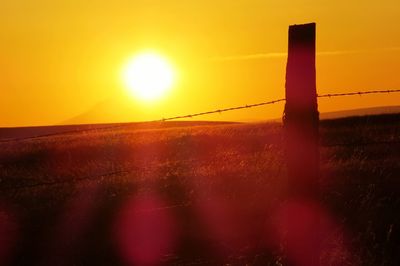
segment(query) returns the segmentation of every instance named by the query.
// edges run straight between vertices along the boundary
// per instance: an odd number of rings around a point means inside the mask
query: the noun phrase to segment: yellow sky
[[[283,97],[287,44],[287,29],[290,24],[312,22],[317,22],[317,85],[319,93],[377,89],[400,88],[400,2],[396,0],[368,1],[325,0],[313,1],[226,0],[180,1],[122,0],[118,1],[60,0],[0,0],[0,71],[1,75],[0,126],[46,125],[67,122],[98,122],[139,121],[257,102]],[[170,60],[180,75],[177,84],[162,101],[144,104],[129,98],[120,76],[121,70],[126,60],[141,51],[153,48]],[[320,100],[320,111],[327,111],[399,104],[400,94]],[[280,117],[283,105],[277,105],[207,117],[203,119],[238,120],[252,120]]]

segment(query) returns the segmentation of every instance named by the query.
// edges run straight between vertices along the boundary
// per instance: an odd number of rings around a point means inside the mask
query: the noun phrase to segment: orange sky
[[[98,1],[80,0],[14,0],[0,2],[0,69],[1,73],[0,126],[44,125],[66,123],[139,121],[252,103],[283,97],[287,43],[287,30],[289,25],[315,21],[317,25],[317,85],[319,93],[380,89],[400,88],[400,4],[398,0],[369,1],[321,0],[317,1],[219,0],[188,1],[180,0],[159,1],[143,0]],[[125,61],[141,50],[154,49],[169,59],[178,71],[179,77],[178,83],[162,101],[144,104],[129,97],[119,75]],[[319,101],[320,111],[327,111],[399,104],[400,94],[338,98]],[[253,120],[280,117],[284,105],[274,105],[251,110],[238,111],[202,118],[226,120]]]

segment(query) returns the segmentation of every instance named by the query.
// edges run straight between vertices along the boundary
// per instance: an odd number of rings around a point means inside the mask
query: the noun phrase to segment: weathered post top
[[[310,24],[294,25],[289,26],[289,33],[288,56],[286,78],[286,99],[290,107],[299,108],[310,108],[310,104],[312,105],[316,104],[316,80],[315,59],[316,47],[315,43],[316,35],[316,23],[308,23]]]
[[[315,44],[315,39],[316,23],[307,23],[309,24],[291,25],[289,27],[289,44],[297,43],[302,42],[306,43],[306,45],[313,44]]]

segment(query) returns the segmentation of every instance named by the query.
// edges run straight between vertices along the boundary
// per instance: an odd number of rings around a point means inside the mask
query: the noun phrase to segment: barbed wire
[[[371,94],[376,94],[391,93],[395,93],[400,92],[400,89],[390,89],[388,90],[381,90],[363,91],[356,92],[342,93],[332,93],[317,95],[318,98],[328,98],[335,97],[350,96]]]
[[[153,122],[161,122],[189,118],[206,115],[220,113],[230,111],[256,107],[273,104],[281,102],[286,101],[285,97],[280,99],[272,100],[273,101],[264,102],[253,104],[234,107],[227,108],[204,112],[197,113],[193,114],[177,116],[173,117],[165,118],[158,120],[150,121]],[[400,92],[400,89],[379,90],[365,91],[343,93],[333,93],[317,95],[317,98],[328,98],[337,97],[361,95],[372,94],[395,93]]]
[[[196,113],[164,118],[161,119],[143,122],[144,123],[164,122],[188,118],[190,119],[196,117],[226,112],[235,110],[246,109],[268,105],[270,105],[286,101],[286,99],[284,98],[269,101],[252,104],[248,104],[240,106],[226,108]],[[0,140],[0,143],[36,139],[46,137],[68,134],[74,134],[92,131],[97,131],[113,129],[127,127],[132,125],[132,123],[118,123],[120,124],[101,127],[97,127],[84,129],[80,130],[81,129],[60,132],[42,135],[19,138],[7,139]],[[317,94],[317,98],[330,98],[348,96],[353,96],[358,95],[360,96],[368,94],[377,94],[396,93],[400,92],[400,89],[388,89],[386,90],[381,90],[361,91],[355,92],[339,93]]]
[[[193,114],[178,116],[166,118],[163,118],[159,120],[150,121],[153,122],[162,122],[180,119],[187,118],[191,118],[199,116],[207,115],[212,114],[225,112],[235,110],[250,108],[267,105],[273,104],[285,101],[286,99],[281,98],[283,99],[271,100],[273,101],[264,102],[253,104],[240,106],[227,108],[214,110],[212,111],[202,112]]]
[[[176,120],[184,118],[191,118],[199,116],[225,112],[230,111],[256,107],[273,104],[281,102],[286,101],[285,97],[280,99],[272,100],[273,101],[263,102],[259,103],[228,108],[198,113],[186,115],[172,117],[151,121],[154,122],[160,122],[167,121]],[[333,93],[317,95],[317,98],[328,98],[348,96],[372,94],[395,93],[400,92],[400,89],[390,89],[388,90],[381,90],[363,91],[344,93]]]

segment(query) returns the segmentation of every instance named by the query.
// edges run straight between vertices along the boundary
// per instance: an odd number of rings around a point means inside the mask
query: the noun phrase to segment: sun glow
[[[171,88],[175,80],[175,73],[170,63],[163,57],[155,53],[141,53],[129,61],[126,65],[123,71],[123,80],[126,86],[132,94],[133,96],[145,101],[151,101],[159,99]]]

